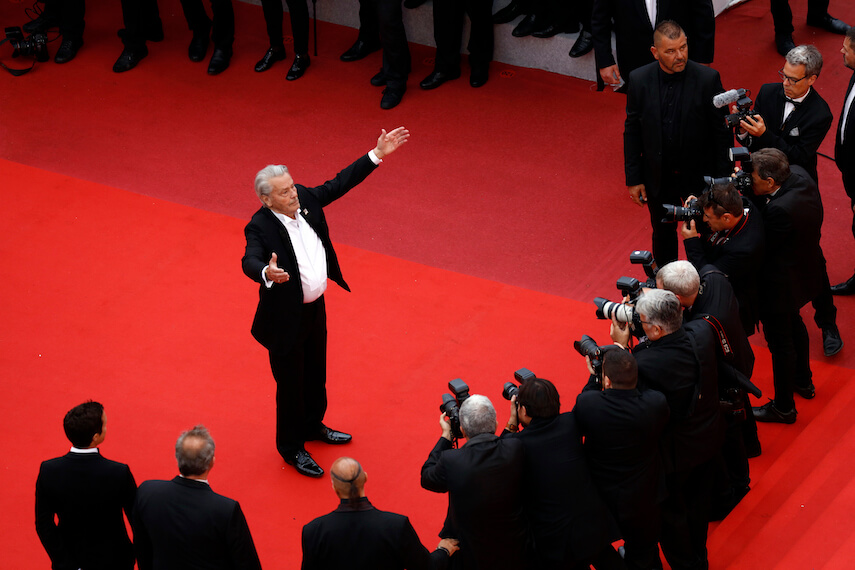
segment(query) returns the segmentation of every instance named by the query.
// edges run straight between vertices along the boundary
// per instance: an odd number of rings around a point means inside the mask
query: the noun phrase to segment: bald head
[[[331,465],[330,474],[333,487],[337,495],[343,499],[347,499],[351,502],[355,502],[361,497],[365,497],[364,486],[367,479],[367,475],[359,463],[355,459],[348,457],[340,457]]]

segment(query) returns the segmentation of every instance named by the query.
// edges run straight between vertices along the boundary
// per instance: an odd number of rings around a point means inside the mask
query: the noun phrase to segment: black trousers
[[[309,27],[309,13],[307,0],[286,0],[288,7],[294,44],[294,52],[298,55],[308,55]],[[284,13],[281,0],[261,0],[270,47],[276,49],[284,46],[282,21]]]
[[[770,0],[775,33],[777,35],[785,35],[792,34],[794,30],[792,22],[793,18],[792,11],[789,5],[789,0]],[[808,0],[808,7],[807,20],[812,21],[821,20],[828,12],[829,0]]]
[[[433,12],[434,36],[437,46],[437,52],[435,60],[435,71],[456,75],[460,69],[462,36],[464,20],[464,14],[468,14],[471,22],[470,40],[468,46],[470,67],[474,69],[486,69],[493,58],[494,41],[492,17],[492,0],[434,0]]]
[[[181,0],[183,11],[190,30],[195,34],[206,35],[211,31],[211,39],[216,47],[222,49],[231,49],[234,41],[235,24],[232,0],[211,0],[212,19],[208,17],[203,4],[203,0]]]
[[[814,320],[817,326],[823,330],[836,327],[836,318],[837,310],[834,304],[832,294],[830,288],[831,286],[825,265],[822,274],[822,288],[820,293],[816,298],[812,300],[812,305],[815,311]]]
[[[714,461],[710,460],[689,470],[670,473],[665,476],[668,496],[662,506],[662,530],[661,543],[663,554],[673,570],[705,570],[709,568],[706,545],[714,471],[713,467]]]
[[[145,46],[147,36],[154,32],[162,32],[162,22],[159,16],[157,0],[121,0],[124,27],[125,31],[122,36],[122,40],[125,47],[132,50],[140,49]]]
[[[43,12],[46,16],[55,18],[59,24],[59,31],[62,36],[63,40],[81,40],[85,27],[85,0],[44,0],[45,7]]]
[[[772,359],[775,408],[787,413],[794,408],[793,394],[795,385],[806,386],[812,381],[809,358],[809,340],[807,330],[797,308],[793,310],[769,312],[761,310],[761,321],[764,333]]]
[[[411,58],[403,22],[402,0],[360,0],[360,7],[359,14],[360,26],[358,39],[369,45],[381,44],[383,52],[383,60],[382,69],[387,81],[387,87],[391,89],[405,89],[407,80],[411,67]]]
[[[276,396],[276,444],[280,454],[287,457],[302,449],[305,442],[319,431],[327,407],[326,382],[326,357],[327,335],[324,297],[304,305],[297,339],[289,350],[269,350],[269,356],[272,372],[277,385]]]

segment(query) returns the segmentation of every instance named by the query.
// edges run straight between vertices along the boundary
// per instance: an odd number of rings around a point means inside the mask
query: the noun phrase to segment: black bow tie
[[[793,104],[795,108],[798,108],[801,104],[802,106],[803,101],[796,101],[788,97],[785,97],[786,102],[792,103]]]

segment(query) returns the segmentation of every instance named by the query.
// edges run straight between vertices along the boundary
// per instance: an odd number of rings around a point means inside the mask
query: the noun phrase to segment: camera
[[[504,384],[502,394],[503,398],[510,401],[512,397],[518,395],[520,386],[529,380],[533,379],[536,377],[533,372],[526,368],[522,368],[514,372],[514,377],[518,384],[518,385],[511,382],[507,382]]]
[[[463,437],[460,427],[459,408],[469,396],[469,386],[459,378],[453,380],[448,383],[448,388],[453,394],[442,394],[442,403],[439,408],[441,412],[445,413],[451,426],[452,434],[456,440]]]
[[[6,39],[13,48],[12,58],[16,58],[22,56],[33,56],[37,61],[42,62],[48,61],[49,57],[47,49],[47,36],[43,33],[38,33],[30,35],[25,38],[21,27],[7,27],[5,30]]]
[[[750,152],[747,148],[739,147],[734,147],[728,150],[729,159],[735,164],[739,162],[740,170],[733,176],[716,178],[705,176],[703,180],[710,190],[715,184],[733,184],[737,191],[744,195],[749,195],[753,194],[753,182],[751,174],[753,171],[753,165],[750,156]]]
[[[735,102],[736,108],[736,112],[727,115],[725,119],[728,128],[734,128],[739,126],[741,121],[750,116],[753,117],[757,117],[760,115],[751,110],[752,104],[753,103],[751,98],[747,96],[747,90],[743,89],[736,90],[738,98]]]
[[[632,334],[639,338],[643,335],[640,318],[634,308],[634,304],[645,288],[656,288],[656,275],[658,268],[652,253],[645,250],[636,250],[630,253],[630,262],[634,265],[642,265],[647,278],[643,283],[636,278],[624,276],[617,280],[616,285],[622,296],[630,299],[625,302],[614,302],[602,297],[596,297],[593,301],[596,307],[596,318],[603,320],[610,320],[614,317],[618,322],[629,323]]]
[[[602,383],[603,376],[602,373],[603,359],[604,355],[607,351],[617,349],[616,345],[609,345],[601,346],[591,337],[587,335],[583,335],[579,341],[574,341],[574,349],[581,355],[589,358],[598,383]]]
[[[694,219],[699,224],[703,218],[703,211],[700,207],[697,199],[691,199],[684,206],[680,206],[669,204],[663,204],[664,214],[661,222],[675,222],[680,221],[687,222]]]

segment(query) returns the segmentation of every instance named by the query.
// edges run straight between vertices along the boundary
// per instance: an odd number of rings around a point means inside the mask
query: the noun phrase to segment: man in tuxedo
[[[760,316],[772,360],[775,397],[763,406],[752,409],[757,421],[793,424],[797,414],[793,396],[794,392],[807,399],[813,398],[815,393],[810,366],[808,334],[799,312],[802,306],[816,297],[824,285],[825,261],[820,245],[820,230],[823,217],[822,204],[816,197],[817,190],[814,181],[804,168],[790,165],[782,150],[768,147],[752,153],[754,193],[763,216],[766,239],[766,254],[759,274]]]
[[[534,540],[535,568],[552,569],[586,567],[592,563],[597,570],[626,568],[611,543],[621,536],[612,517],[593,484],[582,447],[582,441],[573,412],[560,413],[560,397],[552,381],[540,378],[530,378],[519,386],[518,394],[512,397],[510,419],[502,434],[502,438],[517,438],[524,443],[525,455],[523,489],[524,513]],[[525,428],[517,432],[520,425]]]
[[[640,391],[637,386],[638,369],[635,358],[627,350],[609,350],[603,355],[602,378],[597,377],[592,368],[588,383],[577,397],[573,412],[581,434],[584,438],[584,450],[594,483],[619,526],[624,542],[626,567],[631,570],[661,568],[658,545],[661,514],[660,507],[665,493],[658,450],[659,441],[669,417],[669,409],[663,393],[655,390]]]
[[[758,93],[754,109],[759,116],[755,117],[749,116],[740,123],[739,140],[753,152],[762,148],[775,148],[784,152],[790,165],[802,166],[818,186],[817,159],[818,149],[831,126],[833,118],[830,108],[816,90],[812,88],[822,69],[822,55],[813,45],[803,45],[793,48],[786,56],[784,66],[779,73],[783,81],[763,85]],[[824,284],[813,301],[816,325],[822,330],[824,354],[831,357],[842,349],[843,343],[836,322],[836,312],[827,273],[823,273]],[[820,193],[816,192],[815,197],[822,209]]]
[[[793,14],[788,0],[770,0],[770,6],[773,19],[776,48],[781,55],[785,56],[795,45],[792,35],[794,30],[793,23]],[[830,0],[808,0],[807,21],[808,26],[820,28],[835,34],[845,34],[849,26],[840,20],[833,17],[828,13]]]
[[[301,78],[311,63],[308,50],[309,34],[309,12],[306,0],[286,0],[288,5],[295,55],[294,61],[286,76],[286,80],[292,81]],[[283,34],[283,18],[284,14],[282,0],[261,0],[262,8],[269,40],[269,48],[262,58],[255,64],[255,72],[262,72],[268,70],[274,63],[285,59],[286,55]]]
[[[850,199],[853,212],[852,234],[855,238],[855,103],[855,72],[849,82],[836,134],[835,153],[835,161],[841,173],[844,189]],[[855,70],[855,28],[850,28],[846,34],[841,51],[843,55],[844,65],[851,70]],[[832,293],[836,295],[850,295],[855,294],[855,274],[847,280],[832,287]]]
[[[88,401],[73,408],[66,414],[63,423],[65,432],[72,445],[68,454],[42,463],[36,483],[35,512],[37,533],[50,559],[54,570],[76,570],[80,568],[99,570],[132,570],[134,566],[133,548],[127,533],[123,513],[130,521],[136,490],[135,481],[128,465],[105,459],[97,448],[106,438],[106,416],[102,405],[98,402]]]
[[[678,258],[676,222],[663,222],[664,204],[678,204],[690,194],[700,194],[705,186],[703,176],[725,176],[732,170],[726,153],[733,140],[724,120],[726,109],[716,109],[712,102],[713,96],[723,91],[719,72],[689,60],[686,34],[676,22],[667,20],[657,26],[651,51],[656,61],[633,71],[628,94],[624,138],[624,150],[626,185],[633,202],[641,207],[647,206],[653,231],[653,254],[659,267]]]
[[[650,51],[656,26],[664,20],[676,20],[686,32],[694,61],[706,64],[712,63],[714,55],[715,17],[711,0],[656,0],[650,3],[643,0],[594,0],[591,21],[591,31],[597,67],[604,84],[618,85],[623,81],[630,82],[631,72],[654,61]],[[612,53],[612,31],[615,36],[617,64]]]
[[[437,48],[434,70],[420,84],[421,88],[427,90],[435,89],[447,81],[458,78],[460,74],[461,46],[464,18],[464,12],[468,14],[471,24],[470,40],[468,45],[470,69],[470,85],[475,88],[483,86],[488,81],[489,64],[493,58],[494,40],[492,14],[492,0],[434,0],[433,13],[434,35]]]
[[[276,444],[280,455],[303,475],[319,478],[324,472],[305,450],[304,443],[313,439],[333,444],[348,443],[352,436],[328,428],[322,424],[327,405],[326,388],[326,354],[327,334],[324,296],[328,277],[348,292],[331,240],[323,209],[364,180],[385,158],[408,140],[409,132],[403,126],[388,132],[383,130],[374,149],[321,186],[310,188],[295,184],[285,165],[270,165],[258,172],[255,181],[256,193],[263,205],[245,227],[246,247],[242,262],[243,271],[251,279],[259,283],[259,301],[252,327],[253,337],[268,350],[271,368],[276,384],[277,429]]]
[[[203,4],[203,0],[181,0],[182,9],[189,27],[193,35],[188,50],[189,60],[200,63],[205,57],[209,43],[213,39],[214,48],[207,72],[211,75],[219,74],[228,68],[232,56],[235,30],[234,10],[232,0],[211,0],[212,17],[208,17]]]
[[[452,568],[524,568],[529,566],[527,535],[523,514],[522,492],[524,461],[524,445],[519,439],[499,438],[495,435],[497,426],[496,413],[489,399],[480,395],[471,395],[463,402],[459,409],[460,430],[467,441],[462,447],[454,450],[451,426],[445,413],[439,417],[442,434],[421,470],[421,486],[430,491],[449,494],[448,514],[440,536],[444,538],[453,537],[459,540],[461,552],[452,560]]]
[[[140,485],[134,507],[134,545],[140,570],[155,570],[171,568],[217,570],[255,570],[261,567],[248,525],[238,502],[213,492],[208,481],[215,459],[215,444],[207,429],[201,424],[181,434],[176,443],[175,452],[180,475],[170,480],[148,480]]]
[[[443,569],[448,566],[449,558],[458,550],[457,539],[443,538],[432,554],[421,543],[407,516],[379,510],[367,499],[364,487],[368,476],[356,460],[348,457],[340,457],[331,465],[330,472],[333,489],[340,500],[338,508],[329,514],[317,518],[304,526],[302,534],[302,547],[303,553],[302,570],[322,570],[338,568],[371,568],[375,570],[414,570]]]

